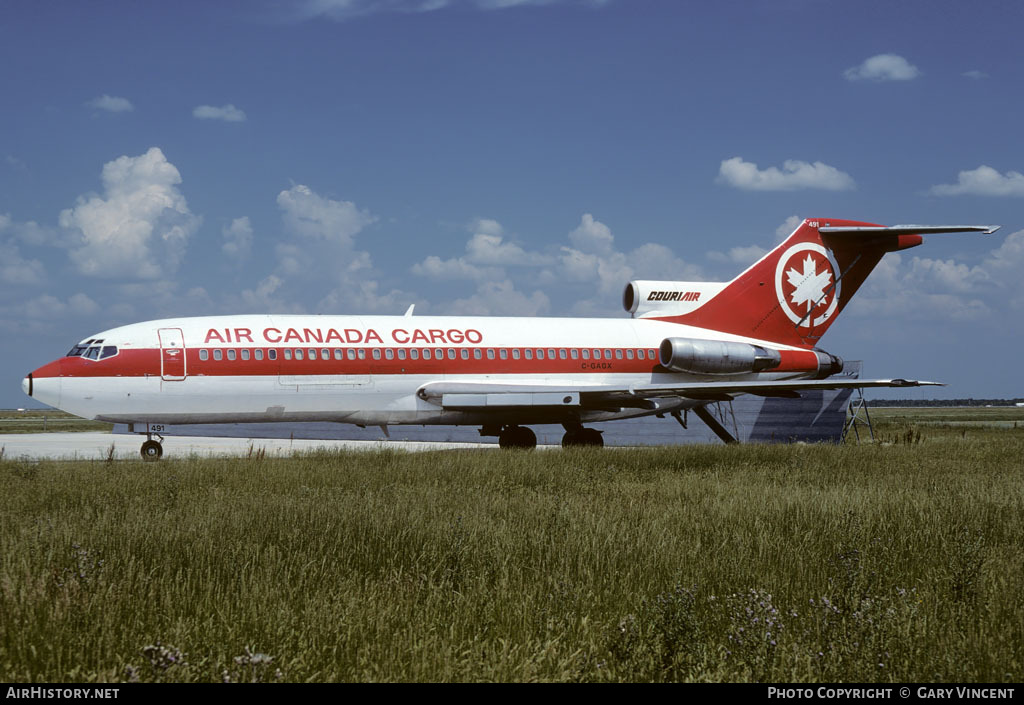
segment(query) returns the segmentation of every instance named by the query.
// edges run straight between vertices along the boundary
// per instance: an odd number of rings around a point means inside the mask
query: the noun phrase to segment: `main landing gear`
[[[581,425],[570,426],[565,424],[566,432],[563,436],[561,443],[563,448],[576,447],[603,447],[604,445],[602,433],[596,429],[590,428],[586,428]]]
[[[153,439],[153,433],[147,433],[147,440],[142,444],[140,452],[143,460],[149,462],[158,460],[162,457],[163,451],[161,442],[164,437],[157,435],[158,441]]]
[[[505,426],[500,431],[498,435],[499,439],[499,447],[503,449],[511,449],[515,448],[529,450],[535,449],[537,442],[535,433],[530,428],[519,426]]]
[[[527,427],[515,425],[485,425],[480,431],[480,436],[497,436],[499,440],[499,447],[503,449],[523,449],[532,450],[537,446],[537,438],[535,433]],[[566,423],[562,426],[567,430],[562,439],[562,447],[604,447],[602,433],[596,429],[583,427],[579,422],[574,424]]]

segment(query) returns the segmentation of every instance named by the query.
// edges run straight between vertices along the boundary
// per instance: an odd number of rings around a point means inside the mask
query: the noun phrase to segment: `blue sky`
[[[775,244],[798,217],[852,218],[882,223],[992,223],[1004,226],[996,236],[933,236],[920,248],[887,257],[821,344],[847,359],[864,359],[866,375],[940,379],[950,386],[926,396],[1024,397],[1018,354],[1024,342],[1024,186],[1022,6],[1018,3],[780,1],[695,3],[643,0],[341,0],[147,3],[7,2],[0,17],[0,407],[25,406],[20,377],[90,334],[115,325],[168,316],[258,312],[401,313],[413,302],[418,313],[621,316],[621,290],[630,278],[726,281]]]

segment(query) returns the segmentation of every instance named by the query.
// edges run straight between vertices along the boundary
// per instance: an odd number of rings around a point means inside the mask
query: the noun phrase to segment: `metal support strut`
[[[738,439],[734,436],[708,411],[706,406],[697,406],[692,409],[698,417],[726,444],[733,444],[738,443]]]

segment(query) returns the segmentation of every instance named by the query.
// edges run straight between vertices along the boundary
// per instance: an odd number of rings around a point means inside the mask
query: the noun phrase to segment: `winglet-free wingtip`
[[[1001,226],[999,225],[996,225],[992,226],[988,226],[988,229],[984,231],[984,234],[992,234],[998,230],[999,230]]]
[[[891,386],[898,387],[936,386],[947,386],[946,383],[942,383],[929,381],[909,380],[898,378],[891,380]]]

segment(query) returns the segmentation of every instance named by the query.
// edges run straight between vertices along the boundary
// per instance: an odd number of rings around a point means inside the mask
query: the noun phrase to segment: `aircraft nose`
[[[61,385],[62,361],[59,359],[33,371],[22,380],[22,390],[28,395],[45,404],[59,408],[61,392]]]

